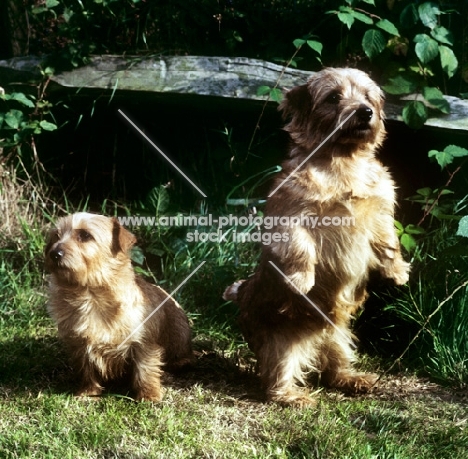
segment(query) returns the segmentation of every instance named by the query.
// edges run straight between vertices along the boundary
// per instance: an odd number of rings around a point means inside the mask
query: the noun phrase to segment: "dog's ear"
[[[310,115],[312,101],[308,88],[308,84],[297,86],[286,92],[283,99],[278,108],[282,113],[283,120],[290,120],[290,124],[287,126],[287,130],[292,131],[290,130],[296,131],[300,130],[309,119]]]
[[[136,242],[136,237],[129,231],[124,228],[115,217],[112,220],[113,225],[112,236],[112,253],[114,256],[121,252],[127,254]]]

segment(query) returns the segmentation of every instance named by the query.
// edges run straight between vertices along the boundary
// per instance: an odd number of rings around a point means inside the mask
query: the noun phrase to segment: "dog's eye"
[[[93,239],[92,235],[87,231],[82,229],[79,229],[77,233],[77,239],[81,242],[85,242],[89,241]]]
[[[329,94],[325,100],[326,103],[333,104],[337,104],[341,100],[341,96],[340,93],[337,92],[333,92]]]

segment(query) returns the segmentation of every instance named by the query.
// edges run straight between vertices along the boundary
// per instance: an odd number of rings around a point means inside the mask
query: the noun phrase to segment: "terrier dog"
[[[76,396],[99,396],[103,390],[102,384],[126,375],[130,377],[136,400],[158,401],[162,398],[161,377],[163,365],[170,369],[177,369],[192,362],[191,334],[188,320],[183,310],[162,288],[148,283],[134,273],[129,255],[129,251],[136,241],[135,236],[120,225],[116,219],[88,213],[77,213],[57,220],[56,228],[51,230],[45,252],[46,268],[50,273],[50,300],[48,306],[49,313],[57,324],[59,337],[64,343],[71,355],[73,366],[82,378]]]
[[[272,223],[267,230],[274,236],[270,245],[264,246],[258,268],[251,278],[235,283],[225,290],[224,299],[238,302],[240,309],[240,324],[245,337],[257,357],[261,380],[269,400],[300,405],[313,403],[313,399],[301,390],[309,373],[316,373],[324,384],[349,392],[366,391],[376,382],[376,375],[355,372],[351,366],[355,360],[350,323],[352,316],[367,298],[366,285],[370,271],[378,270],[386,278],[392,278],[397,285],[408,281],[409,265],[402,258],[394,224],[395,188],[389,173],[375,157],[376,150],[381,146],[385,136],[383,105],[383,95],[379,87],[363,72],[350,68],[337,69],[327,68],[315,74],[306,83],[287,92],[279,108],[289,122],[284,129],[290,134],[292,144],[288,157],[282,165],[282,171],[276,178],[266,204],[264,222],[267,216]],[[314,228],[305,224],[307,220],[316,222]]]

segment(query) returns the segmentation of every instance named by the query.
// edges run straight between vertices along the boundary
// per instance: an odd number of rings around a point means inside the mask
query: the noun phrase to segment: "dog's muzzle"
[[[65,253],[61,246],[60,245],[55,248],[49,251],[49,257],[55,264],[59,264],[62,259],[64,258],[65,254]]]
[[[363,123],[369,122],[372,118],[373,114],[373,110],[369,107],[368,106],[363,104],[356,111],[356,115],[360,122]]]

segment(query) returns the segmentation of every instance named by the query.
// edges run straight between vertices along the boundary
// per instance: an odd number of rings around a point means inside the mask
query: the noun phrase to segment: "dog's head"
[[[349,68],[326,68],[312,76],[306,84],[294,88],[287,92],[279,108],[283,113],[283,118],[290,120],[284,129],[290,133],[293,141],[299,150],[311,150],[330,136],[327,142],[331,142],[334,146],[347,145],[354,149],[359,146],[369,144],[379,145],[385,136],[383,104],[383,94],[379,87],[362,71]]]
[[[50,231],[45,251],[45,267],[59,282],[66,284],[94,287],[108,285],[109,280],[117,278],[119,270],[124,266],[130,266],[129,251],[136,241],[135,236],[120,225],[116,219],[83,212],[73,214],[59,219],[55,227]]]

